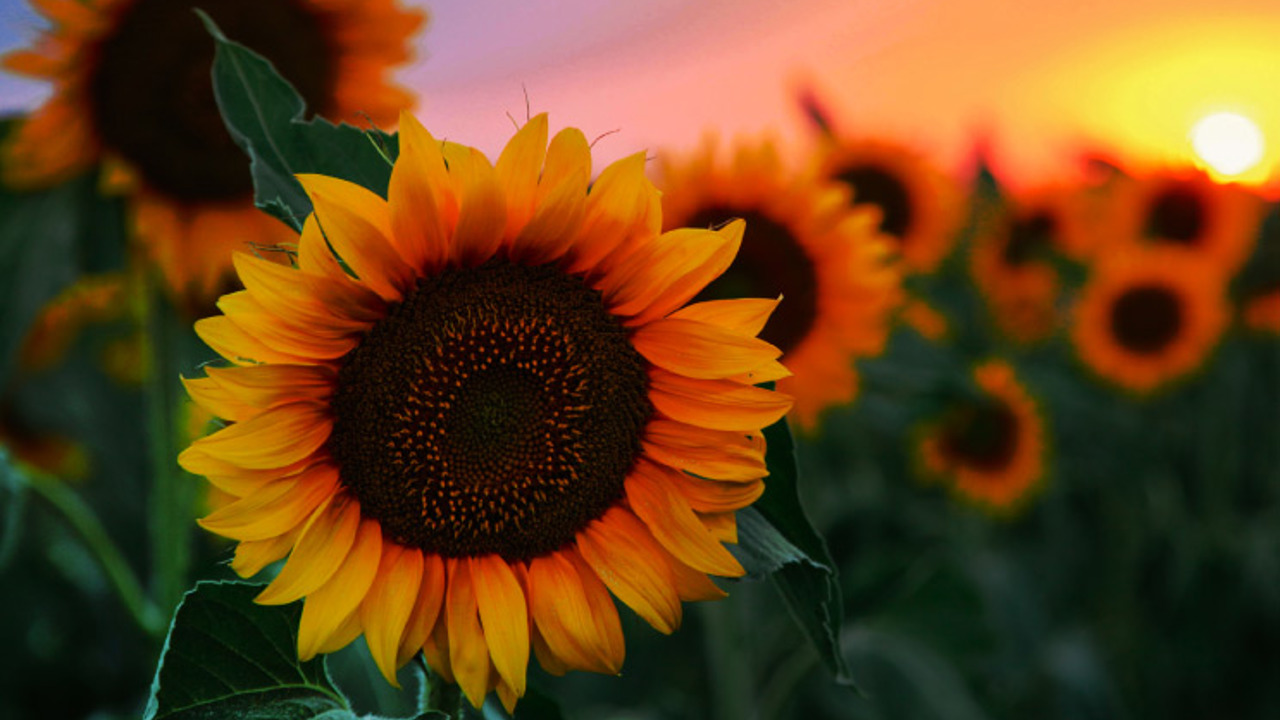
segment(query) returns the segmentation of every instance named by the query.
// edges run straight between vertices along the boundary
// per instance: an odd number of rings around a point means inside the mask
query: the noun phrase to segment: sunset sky
[[[426,3],[432,22],[420,36],[418,61],[400,75],[420,95],[418,114],[436,134],[467,142],[495,153],[525,109],[526,90],[534,112],[549,111],[554,126],[576,125],[592,136],[619,130],[596,145],[600,164],[638,148],[687,148],[713,128],[724,134],[769,132],[800,143],[807,129],[793,99],[797,86],[815,87],[842,127],[916,142],[946,167],[960,167],[978,135],[989,139],[997,165],[1016,184],[1075,168],[1080,150],[1096,146],[1142,163],[1183,159],[1191,149],[1187,134],[1198,117],[1225,109],[1251,117],[1270,141],[1262,166],[1274,166],[1280,154],[1280,5],[1271,0],[1224,0],[1213,5],[1193,0],[1053,0],[1031,3],[1008,0],[896,0],[892,2],[729,0],[656,0],[628,5],[568,0],[517,3],[494,0]],[[40,21],[23,1],[0,0],[0,51],[19,47],[35,36]],[[42,85],[0,75],[0,111],[30,108],[42,98]],[[1245,178],[1260,182],[1267,172],[1259,169]]]

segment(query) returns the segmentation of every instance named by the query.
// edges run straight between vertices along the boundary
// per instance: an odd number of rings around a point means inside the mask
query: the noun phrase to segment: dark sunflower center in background
[[[1154,197],[1149,208],[1146,231],[1148,235],[1160,240],[1187,245],[1195,244],[1200,238],[1205,229],[1207,212],[1202,195],[1193,187],[1182,184],[1175,184],[1168,187]]]
[[[751,210],[743,211],[725,207],[710,207],[697,212],[684,225],[701,229],[718,227],[735,218],[741,218],[747,223],[740,251],[726,272],[706,287],[693,301],[753,297],[775,298],[782,294],[783,299],[759,336],[786,353],[800,343],[811,329],[817,313],[817,280],[813,262],[789,229],[757,211]]]
[[[993,398],[988,401],[964,406],[953,411],[943,424],[940,436],[940,449],[944,456],[966,467],[989,472],[1001,471],[1010,464],[1018,447],[1019,433],[1017,418],[1006,402]]]
[[[94,124],[105,145],[135,165],[149,186],[179,201],[215,201],[243,197],[253,190],[247,159],[225,129],[213,93],[211,76],[214,42],[192,9],[198,7],[209,13],[229,38],[265,56],[299,92],[312,112],[326,112],[337,74],[332,50],[320,17],[301,0],[137,0],[124,10],[113,33],[101,43],[88,87]]]
[[[1021,266],[1048,253],[1053,244],[1053,239],[1057,230],[1057,220],[1051,213],[1040,211],[1027,216],[1015,219],[1010,226],[1008,240],[1003,250],[1002,256],[1005,263],[1014,266]]]
[[[453,558],[496,553],[510,560],[532,558],[561,548],[623,496],[623,482],[639,451],[639,436],[652,411],[647,398],[646,364],[630,344],[628,333],[604,307],[600,294],[552,266],[529,267],[493,260],[480,268],[451,270],[425,280],[345,358],[333,404],[334,428],[328,445],[340,468],[341,481],[358,496],[363,514],[379,520],[384,532],[396,542]]]
[[[1151,354],[1161,352],[1177,337],[1183,322],[1183,309],[1177,297],[1169,288],[1157,285],[1133,287],[1119,296],[1111,308],[1111,330],[1118,343],[1130,351],[1141,354]]]
[[[848,184],[853,190],[853,203],[858,204],[874,204],[883,211],[879,230],[901,240],[912,228],[914,210],[908,188],[897,176],[885,168],[875,165],[856,165],[835,174],[834,179]]]

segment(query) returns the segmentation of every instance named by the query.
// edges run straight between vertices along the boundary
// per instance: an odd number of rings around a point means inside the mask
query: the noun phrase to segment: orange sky
[[[422,97],[418,113],[435,133],[496,153],[512,128],[506,113],[523,116],[525,87],[535,111],[549,110],[554,126],[578,125],[590,136],[621,129],[595,146],[601,163],[641,148],[687,148],[712,128],[726,134],[771,131],[785,138],[803,139],[804,125],[791,96],[795,83],[804,79],[820,89],[844,125],[915,141],[949,168],[962,163],[977,131],[990,135],[999,167],[1018,182],[1029,183],[1074,166],[1081,140],[1092,139],[1138,160],[1155,161],[1184,155],[1190,124],[1213,109],[1234,109],[1254,117],[1272,141],[1265,161],[1273,166],[1280,157],[1280,5],[1276,0],[1163,0],[861,0],[650,0],[641,4],[580,0],[459,0],[425,3],[434,19],[420,41],[420,61],[400,74]],[[0,0],[0,50],[24,43],[40,23],[16,0]],[[0,77],[0,110],[28,107],[40,98],[40,86]]]

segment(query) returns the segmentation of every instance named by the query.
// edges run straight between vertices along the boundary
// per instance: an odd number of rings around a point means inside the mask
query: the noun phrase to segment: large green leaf
[[[774,583],[797,623],[815,647],[823,663],[840,683],[853,684],[839,645],[839,633],[843,615],[841,595],[836,569],[824,540],[811,524],[800,502],[797,490],[797,468],[792,437],[785,420],[765,429],[769,474],[764,495],[751,507],[738,513],[739,543],[734,550],[751,577],[769,577]]]
[[[347,720],[355,717],[328,675],[323,658],[299,663],[296,651],[296,632],[302,608],[297,604],[280,607],[259,606],[252,601],[262,587],[246,583],[202,582],[187,594],[174,617],[153,685],[144,720],[196,720],[231,717],[259,720]]]
[[[295,89],[278,74],[270,62],[253,51],[227,38],[210,18],[202,13],[201,18],[217,44],[212,73],[214,92],[226,126],[237,144],[249,155],[257,205],[300,231],[302,221],[311,211],[311,204],[294,175],[301,173],[317,173],[349,180],[384,196],[397,148],[394,136],[376,132],[368,133],[344,123],[337,125],[318,117],[307,119],[305,102]]]

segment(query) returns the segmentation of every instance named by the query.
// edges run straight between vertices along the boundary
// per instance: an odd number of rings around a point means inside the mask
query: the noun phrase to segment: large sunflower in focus
[[[243,155],[225,129],[212,92],[211,73],[214,45],[192,8],[206,11],[230,37],[265,55],[318,114],[349,121],[362,112],[377,123],[391,125],[412,96],[384,80],[385,71],[408,58],[407,40],[422,22],[421,12],[398,9],[395,0],[332,2],[320,0],[32,0],[52,25],[31,49],[16,51],[3,58],[6,69],[53,82],[54,93],[8,140],[2,154],[6,180],[20,186],[52,185],[103,161],[105,187],[131,196],[134,228],[147,254],[158,264],[174,294],[197,311],[213,299],[231,276],[230,253],[250,245],[271,246],[294,237],[282,224],[253,208],[251,178]]]
[[[780,380],[777,387],[795,398],[795,415],[803,426],[813,427],[822,409],[854,398],[857,388],[853,360],[882,352],[886,339],[889,317],[898,300],[898,272],[890,265],[888,240],[874,231],[875,214],[867,209],[850,209],[846,192],[834,185],[788,174],[771,143],[738,144],[729,162],[719,159],[715,142],[709,141],[690,158],[660,157],[664,220],[668,227],[718,227],[738,217],[747,220],[742,249],[728,270],[701,292],[700,299],[730,298],[744,295],[782,297],[781,305],[761,332],[761,337],[784,351],[783,361],[794,376]]]
[[[948,178],[923,157],[904,146],[881,140],[827,137],[820,156],[820,175],[846,185],[852,190],[854,204],[875,206],[880,210],[879,230],[894,239],[906,273],[931,273],[952,249],[965,210],[962,193]]]
[[[953,402],[937,420],[925,426],[919,440],[920,458],[926,475],[951,484],[955,492],[972,501],[999,511],[1011,510],[1024,500],[1043,476],[1046,445],[1044,426],[1036,403],[1006,361],[991,360],[975,368],[973,377],[978,389],[976,396]]]
[[[1136,393],[1147,393],[1198,368],[1220,337],[1229,317],[1223,272],[1196,254],[1177,248],[1152,247],[1145,249],[1132,249],[1099,259],[1092,269],[1092,275],[1082,291],[1075,310],[1073,338],[1079,356],[1096,374]]]
[[[977,285],[986,299],[996,324],[1002,333],[1017,342],[1030,343],[1044,340],[1054,333],[1060,322],[1058,303],[1060,284],[1058,275],[1050,260],[1055,253],[1062,253],[1076,244],[1070,237],[1072,206],[1070,194],[1058,190],[1048,189],[1009,201],[1008,206],[981,221],[970,254],[970,267]]]
[[[1240,185],[1218,183],[1200,169],[1156,173],[1120,180],[1114,184],[1108,203],[1110,209],[1102,219],[1104,232],[1111,240],[1101,242],[1097,251],[1105,253],[1112,247],[1137,243],[1178,247],[1193,253],[1227,273],[1237,270],[1252,252],[1265,205],[1261,198]]]
[[[643,153],[612,164],[589,186],[592,160],[582,132],[566,129],[548,143],[545,115],[529,121],[492,166],[477,149],[437,141],[405,115],[387,201],[351,183],[320,176],[299,177],[316,208],[303,227],[296,269],[237,253],[235,264],[246,289],[219,300],[224,315],[198,321],[197,333],[233,365],[186,382],[194,400],[233,424],[192,444],[179,462],[238,500],[202,520],[204,527],[239,541],[233,567],[247,577],[288,553],[289,559],[258,600],[272,605],[306,598],[297,639],[300,657],[335,650],[363,632],[375,661],[387,678],[418,651],[477,706],[493,688],[509,709],[524,692],[529,651],[553,674],[575,668],[617,674],[625,649],[612,594],[663,633],[681,623],[681,601],[723,597],[707,574],[732,577],[744,571],[722,543],[736,541],[735,512],[760,496],[766,472],[760,431],[790,410],[790,398],[754,384],[786,376],[775,347],[755,337],[775,309],[776,299],[740,299],[686,304],[733,262],[744,225],[661,232],[659,194],[645,178]]]

